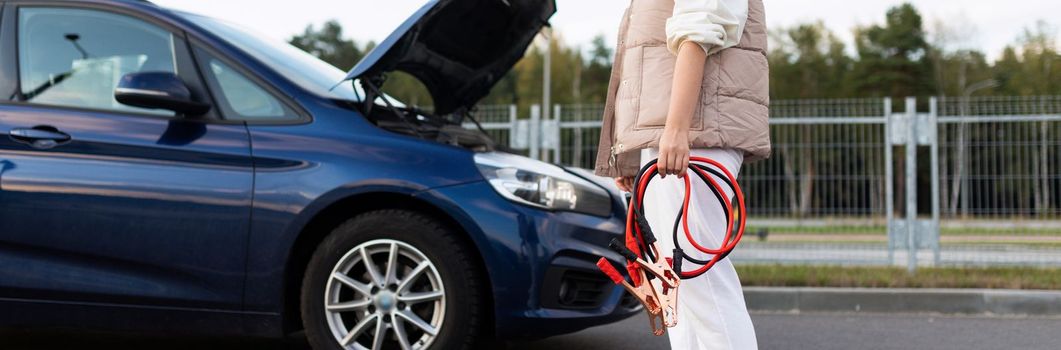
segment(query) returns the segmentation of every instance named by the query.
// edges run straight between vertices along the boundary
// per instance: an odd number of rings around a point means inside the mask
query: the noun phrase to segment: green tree
[[[336,21],[332,20],[323,24],[319,29],[312,25],[307,26],[303,33],[288,40],[293,45],[343,70],[349,70],[377,46],[374,42],[368,42],[362,47],[354,40],[346,38],[343,33],[343,27]],[[410,105],[417,106],[432,106],[430,95],[420,82],[410,75],[400,72],[396,72],[388,75],[383,91]]]
[[[939,51],[935,69],[937,73],[936,77],[936,94],[942,96],[963,96],[968,87],[993,79],[994,73],[984,53],[976,50],[965,49],[949,53],[944,53],[934,48],[933,51]],[[995,93],[990,88],[973,92],[978,95],[986,95]]]
[[[771,40],[774,44],[768,55],[771,66],[771,75],[772,97],[776,99],[789,99],[798,98],[807,99],[848,97],[852,95],[851,89],[852,71],[855,60],[847,54],[845,44],[820,21],[775,30],[771,34]]]
[[[993,68],[994,74],[1000,85],[998,91],[1003,94],[1012,95],[1021,95],[1023,91],[1019,85],[1021,77],[1022,63],[1015,48],[1011,46],[1006,46],[1000,59],[996,61]]]
[[[1033,28],[1027,29],[1018,41],[1020,53],[1012,47],[1008,47],[999,61],[995,65],[995,75],[1002,85],[1001,90],[1009,94],[1018,95],[1040,95],[1061,94],[1061,56],[1058,52],[1055,34],[1056,30],[1044,22],[1040,22]]]
[[[986,83],[992,79],[993,72],[985,54],[974,47],[976,38],[979,31],[975,23],[962,15],[958,15],[942,19],[938,19],[933,22],[932,39],[928,53],[935,74],[936,96],[963,96],[968,88]],[[987,89],[982,89],[975,92],[979,94],[989,94],[994,91]]]
[[[344,37],[342,26],[335,19],[324,23],[319,30],[313,25],[307,26],[303,33],[290,38],[289,43],[345,71],[351,69],[364,55],[367,51],[359,48],[357,42]]]
[[[607,44],[604,36],[598,35],[593,40],[591,45],[590,56],[583,71],[582,78],[582,86],[581,103],[604,103],[607,96],[607,91],[613,65],[612,61],[613,51]]]
[[[887,13],[885,25],[875,25],[856,29],[856,46],[860,60],[855,64],[856,90],[863,96],[885,96],[896,97],[933,95],[934,87],[932,65],[928,58],[929,46],[923,26],[922,17],[913,5],[908,3],[892,8]]]
[[[521,111],[525,111],[532,105],[541,103],[543,99],[542,92],[545,44],[545,40],[538,40],[530,48],[522,60],[517,63],[508,77],[494,89],[490,98],[483,102],[503,100],[518,105]],[[562,35],[554,30],[551,51],[551,64],[552,104],[571,104],[585,101],[577,95],[586,96],[586,80],[584,60],[579,49],[565,45]],[[603,94],[592,97],[603,101]]]
[[[850,97],[851,72],[854,61],[846,52],[846,45],[820,21],[815,23],[804,24],[789,28],[781,28],[773,31],[771,35],[774,46],[768,55],[771,67],[771,96],[776,99],[809,98],[829,98]]]

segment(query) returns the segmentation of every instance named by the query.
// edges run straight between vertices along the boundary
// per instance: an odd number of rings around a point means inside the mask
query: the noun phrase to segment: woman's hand
[[[634,183],[635,177],[618,177],[620,178],[615,178],[616,184],[619,189],[624,192],[629,192],[627,193],[633,192]]]
[[[666,178],[667,175],[676,175],[680,178],[684,177],[688,168],[690,160],[690,144],[688,138],[688,130],[666,128],[661,138],[659,148],[659,155],[657,167],[662,178]]]

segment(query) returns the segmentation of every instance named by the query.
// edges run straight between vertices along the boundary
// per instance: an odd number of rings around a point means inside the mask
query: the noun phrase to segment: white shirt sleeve
[[[668,48],[672,53],[677,54],[681,44],[688,40],[700,44],[708,55],[739,44],[748,16],[749,0],[675,0],[675,5],[672,17],[668,19],[666,26]]]

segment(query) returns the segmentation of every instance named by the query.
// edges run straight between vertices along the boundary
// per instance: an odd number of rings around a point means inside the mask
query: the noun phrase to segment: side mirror
[[[203,115],[211,109],[210,105],[194,101],[188,88],[175,74],[167,72],[141,72],[128,74],[122,77],[114,93],[116,100],[125,105],[142,108],[171,110],[180,114],[191,116]]]

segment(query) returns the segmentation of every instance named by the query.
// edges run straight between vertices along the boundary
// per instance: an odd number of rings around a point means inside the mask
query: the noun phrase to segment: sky
[[[157,4],[232,21],[279,39],[285,39],[302,32],[310,24],[319,24],[334,18],[342,24],[347,36],[361,42],[382,40],[410,14],[423,4],[425,0],[300,0],[292,4],[278,1],[248,0],[153,0]],[[990,58],[998,57],[1005,46],[1015,41],[1026,28],[1034,27],[1039,20],[1046,20],[1055,32],[1061,23],[1050,23],[1051,17],[1061,13],[1061,0],[911,0],[925,18],[926,28],[931,30],[936,22],[946,23],[953,32],[966,33],[951,41],[964,48],[976,48],[986,52]],[[907,1],[899,0],[764,0],[767,12],[767,23],[772,27],[787,26],[820,20],[847,42],[851,41],[853,28],[883,22],[887,9]],[[613,44],[619,22],[628,0],[557,0],[558,12],[552,19],[553,25],[567,44],[587,46],[596,35],[603,35]]]

